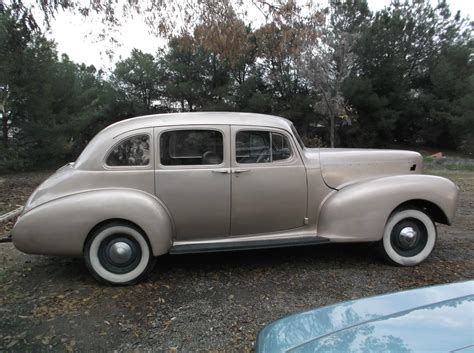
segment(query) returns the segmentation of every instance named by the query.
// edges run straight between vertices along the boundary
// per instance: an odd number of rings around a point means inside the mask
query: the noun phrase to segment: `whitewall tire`
[[[127,285],[134,284],[144,279],[149,272],[153,267],[155,260],[145,234],[139,228],[127,223],[118,222],[114,222],[102,226],[95,230],[88,238],[85,244],[84,251],[84,255],[86,266],[94,277],[100,282],[111,285]]]
[[[380,245],[383,253],[388,260],[396,265],[405,266],[412,266],[417,265],[424,261],[432,252],[436,243],[437,233],[436,227],[431,217],[419,209],[400,209],[392,214],[385,227],[383,238]]]

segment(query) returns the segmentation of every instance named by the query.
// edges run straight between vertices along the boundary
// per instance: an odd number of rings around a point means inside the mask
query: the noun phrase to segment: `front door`
[[[232,196],[231,235],[245,235],[267,233],[289,230],[304,226],[307,208],[307,188],[306,171],[292,137],[285,131],[277,129],[252,128],[241,126],[231,126],[233,152],[232,159]]]
[[[231,190],[230,157],[230,127],[226,125],[204,126],[155,128],[156,153],[155,170],[155,191],[157,196],[166,206],[171,214],[175,226],[176,240],[201,240],[217,238],[228,236],[230,231],[230,194]]]

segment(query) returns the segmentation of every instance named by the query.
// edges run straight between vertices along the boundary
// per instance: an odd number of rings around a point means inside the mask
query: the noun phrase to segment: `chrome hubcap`
[[[108,255],[111,261],[117,264],[122,264],[126,263],[131,260],[133,254],[131,246],[125,242],[119,241],[110,246]]]
[[[393,227],[390,237],[391,244],[395,252],[404,257],[411,257],[416,255],[423,251],[428,241],[428,234],[427,229],[423,222],[416,218],[410,217],[402,220]]]
[[[413,246],[416,242],[417,238],[417,233],[413,227],[405,227],[400,231],[399,236],[400,245],[405,246],[403,247],[409,248]]]

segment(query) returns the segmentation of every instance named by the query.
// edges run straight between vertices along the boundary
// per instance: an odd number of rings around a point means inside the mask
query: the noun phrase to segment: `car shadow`
[[[157,257],[157,263],[151,275],[150,282],[160,281],[165,278],[170,279],[179,272],[179,277],[184,276],[219,272],[236,273],[244,273],[251,270],[274,271],[286,271],[291,267],[292,271],[305,270],[309,268],[316,269],[342,269],[371,266],[386,265],[377,254],[372,243],[364,243],[344,244],[325,244],[304,246],[251,250],[172,255],[167,254]],[[96,283],[90,275],[83,260],[79,258],[51,257],[43,256],[41,260],[36,261],[31,267],[34,273],[38,274],[40,278],[46,276],[38,273],[46,271],[49,277],[48,281],[68,283],[79,282],[85,285]]]
[[[358,243],[356,244],[326,244],[316,245],[239,251],[217,252],[191,254],[173,255],[165,255],[157,258],[157,270],[161,272],[172,271],[176,269],[189,271],[202,270],[246,268],[263,267],[261,268],[285,266],[290,263],[294,266],[307,266],[309,263],[316,266],[345,268],[354,266],[354,264],[363,265],[376,263],[380,262],[372,243]]]

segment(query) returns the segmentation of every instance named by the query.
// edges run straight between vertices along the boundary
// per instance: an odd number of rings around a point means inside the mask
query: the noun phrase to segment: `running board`
[[[296,236],[294,237],[287,237],[283,239],[244,240],[228,241],[219,241],[213,242],[209,241],[197,242],[175,242],[168,252],[171,254],[177,254],[200,253],[230,251],[249,250],[270,248],[291,247],[329,243],[330,239],[314,236]]]

